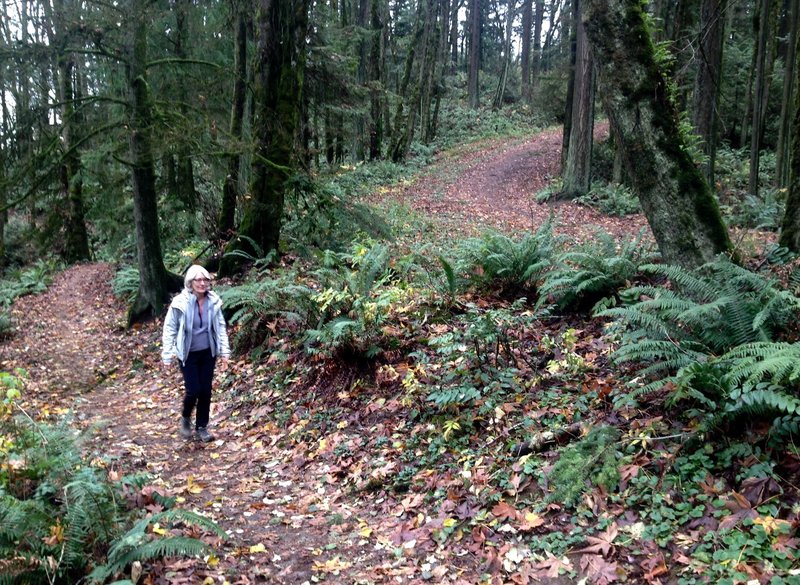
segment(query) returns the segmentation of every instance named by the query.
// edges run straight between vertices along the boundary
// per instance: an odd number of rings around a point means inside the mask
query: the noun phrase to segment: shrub
[[[255,278],[238,286],[217,289],[223,300],[230,323],[240,325],[234,341],[238,349],[259,347],[271,330],[266,326],[273,321],[278,321],[288,326],[307,327],[315,315],[316,306],[312,299],[314,290],[301,282],[295,270],[274,270],[266,269],[257,273]]]
[[[361,357],[374,358],[384,349],[383,343],[386,339],[382,328],[391,320],[394,307],[402,303],[408,305],[410,301],[409,292],[397,281],[397,275],[390,267],[390,256],[388,248],[382,244],[355,244],[352,253],[336,253],[326,250],[324,266],[316,275],[320,282],[320,290],[311,297],[316,306],[316,325],[306,331],[306,348],[309,353],[331,355],[335,353]]]
[[[582,495],[593,485],[601,486],[608,491],[616,487],[620,478],[618,466],[619,462],[617,451],[620,434],[618,429],[607,425],[601,425],[591,429],[585,437],[561,450],[559,457],[548,475],[548,479],[554,489],[547,497],[548,502],[562,502],[569,506],[574,506]]]
[[[638,197],[626,185],[620,184],[607,183],[595,186],[588,194],[576,198],[575,202],[592,208],[606,215],[621,217],[634,214],[641,212],[641,207]]]
[[[37,294],[45,291],[51,282],[54,274],[60,267],[60,263],[55,260],[40,260],[32,266],[11,271],[7,277],[0,282],[0,305],[9,307],[16,298],[30,294]]]
[[[689,399],[696,408],[686,413],[705,417],[707,428],[739,412],[742,406],[777,406],[779,412],[793,414],[795,401],[774,395],[780,388],[772,387],[759,394],[752,392],[764,377],[782,383],[793,382],[795,374],[789,367],[794,349],[771,343],[795,318],[800,305],[800,299],[779,287],[776,282],[722,259],[693,271],[671,266],[644,266],[643,271],[669,278],[667,286],[636,286],[623,293],[624,298],[632,299],[628,306],[601,311],[598,315],[618,319],[628,325],[621,345],[611,357],[616,363],[629,362],[635,364],[639,376],[647,382],[619,400],[626,402],[643,393],[665,387],[671,389],[671,404]]]
[[[533,234],[528,233],[517,240],[497,232],[487,232],[482,237],[465,239],[456,251],[457,259],[454,264],[456,272],[464,278],[468,284],[480,290],[496,290],[502,293],[511,295],[524,291],[534,291],[538,281],[549,267],[556,247],[556,241],[552,231],[552,217]]]
[[[553,268],[544,275],[544,279],[539,289],[538,307],[553,301],[562,309],[570,308],[579,309],[590,307],[602,299],[616,295],[619,289],[629,284],[638,273],[641,265],[652,261],[655,255],[652,248],[652,244],[643,242],[645,235],[644,229],[637,238],[628,238],[619,245],[611,235],[599,231],[593,240],[585,244],[577,251],[566,251],[555,259]]]
[[[119,269],[115,274],[112,284],[112,290],[114,295],[119,298],[123,299],[126,303],[131,304],[134,300],[138,292],[139,286],[139,273],[138,269],[132,266],[126,266]]]

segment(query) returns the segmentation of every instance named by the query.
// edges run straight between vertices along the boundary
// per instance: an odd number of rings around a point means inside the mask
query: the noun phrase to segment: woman
[[[162,360],[165,365],[170,365],[174,356],[178,359],[184,379],[185,389],[179,434],[186,440],[193,437],[191,419],[192,410],[196,407],[195,433],[199,441],[208,442],[214,439],[207,429],[209,418],[213,375],[217,356],[226,361],[230,354],[227,332],[222,310],[222,302],[219,296],[210,290],[211,282],[210,274],[201,266],[193,265],[187,270],[184,281],[185,289],[173,298],[164,323],[162,341]]]

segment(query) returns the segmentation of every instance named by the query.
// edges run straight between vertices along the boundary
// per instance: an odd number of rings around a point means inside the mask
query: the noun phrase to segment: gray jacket
[[[173,298],[164,322],[162,337],[162,361],[167,364],[176,356],[183,365],[188,356],[192,333],[192,322],[195,313],[194,309],[197,302],[195,295],[188,290],[184,290]],[[224,317],[222,311],[222,300],[216,293],[208,291],[206,303],[210,326],[211,343],[210,348],[213,356],[229,357],[230,353],[229,344]]]

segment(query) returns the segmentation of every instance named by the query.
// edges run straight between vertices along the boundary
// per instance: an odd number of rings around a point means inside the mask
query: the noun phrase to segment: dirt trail
[[[182,386],[178,369],[162,370],[158,360],[159,323],[132,330],[124,330],[125,308],[111,293],[112,266],[97,264],[76,266],[59,275],[46,293],[20,299],[11,310],[18,332],[0,346],[0,371],[21,367],[29,372],[24,404],[33,417],[68,413],[80,427],[91,430],[89,447],[106,457],[110,472],[149,472],[159,490],[178,497],[183,505],[214,518],[232,537],[219,547],[219,563],[172,559],[153,572],[155,583],[202,583],[209,576],[214,582],[302,584],[319,575],[331,583],[474,583],[481,571],[478,561],[464,549],[458,554],[458,568],[443,572],[437,563],[453,562],[453,550],[443,551],[414,533],[401,519],[420,502],[374,496],[368,491],[344,494],[337,485],[337,470],[322,458],[313,455],[346,443],[335,427],[327,438],[310,437],[293,450],[279,446],[289,430],[265,421],[262,425],[236,411],[232,393],[257,393],[265,414],[272,409],[267,381],[259,377],[257,365],[240,361],[230,365],[247,376],[247,388],[231,383],[232,377],[218,372],[211,425],[218,440],[207,445],[179,440],[177,433]],[[495,144],[485,151],[466,151],[442,160],[420,182],[393,190],[390,196],[452,221],[453,229],[462,233],[466,224],[518,230],[535,228],[549,215],[550,207],[534,203],[532,197],[555,173],[560,134],[550,130],[526,141]],[[641,219],[608,220],[587,209],[568,204],[557,206],[563,232],[582,238],[594,223],[618,233],[632,233]],[[414,554],[398,554],[410,540],[416,548]],[[417,577],[425,571],[428,582]],[[359,440],[355,432],[347,440]]]
[[[541,204],[536,202],[536,195],[558,176],[562,135],[560,128],[547,130],[523,140],[483,142],[443,156],[419,179],[411,184],[399,186],[386,192],[385,198],[400,201],[424,213],[452,222],[454,236],[463,235],[465,227],[472,231],[493,227],[509,232],[534,231],[547,220],[551,212],[555,215],[556,231],[571,239],[584,240],[591,236],[598,226],[617,237],[635,234],[647,223],[642,215],[619,218],[605,216],[590,208],[571,203]],[[597,129],[600,136],[608,132],[605,125]]]

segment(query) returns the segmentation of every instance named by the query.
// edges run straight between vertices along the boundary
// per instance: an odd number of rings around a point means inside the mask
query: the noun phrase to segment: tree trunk
[[[563,194],[570,199],[587,194],[590,190],[594,111],[594,64],[586,37],[585,26],[578,20],[577,32],[575,78],[573,98],[571,132],[569,143],[569,150],[563,174]],[[577,4],[586,0],[575,0]]]
[[[227,251],[241,250],[254,255],[278,250],[284,204],[285,184],[293,173],[297,163],[295,152],[301,119],[302,97],[305,69],[305,42],[308,26],[308,0],[260,0],[257,13],[256,97],[255,101],[256,115],[254,130],[256,142],[256,154],[253,160],[251,198],[245,210],[239,232],[241,237],[231,241]],[[220,270],[223,274],[238,270],[242,263],[240,256],[228,256],[224,257]]]
[[[418,5],[417,16],[413,40],[408,49],[406,57],[403,76],[399,90],[400,97],[398,101],[393,128],[393,137],[390,156],[393,162],[400,162],[405,158],[410,146],[410,140],[412,136],[418,108],[419,94],[417,89],[411,89],[413,70],[418,48],[424,48],[426,2],[422,1]]]
[[[800,28],[800,6],[797,1],[791,1],[787,3],[789,8],[789,39],[787,49],[787,55],[785,61],[784,80],[778,140],[776,150],[776,172],[775,183],[777,187],[785,187],[789,185],[790,177],[788,160],[790,156],[792,117],[792,108],[794,92],[797,91],[795,81],[795,69],[796,63],[794,57],[796,53],[798,41],[798,35]]]
[[[495,111],[499,110],[502,106],[506,88],[509,68],[511,64],[511,55],[512,41],[513,25],[515,13],[515,0],[509,0],[507,7],[508,11],[506,17],[505,35],[503,49],[503,56],[498,84],[493,101],[492,107]]]
[[[432,77],[430,103],[425,115],[423,130],[423,140],[427,145],[435,139],[438,127],[438,117],[442,98],[445,92],[445,73],[448,67],[448,43],[450,12],[450,0],[442,0],[437,22],[438,30],[436,34],[436,44],[433,64],[435,72]]]
[[[382,86],[385,38],[385,29],[381,16],[381,0],[370,0],[370,25],[372,33],[368,67],[368,77],[370,81],[370,116],[369,139],[369,160],[376,160],[381,158],[382,154],[384,136],[383,117],[384,98]]]
[[[247,61],[247,33],[248,25],[245,7],[236,2],[235,7],[235,26],[234,83],[230,123],[230,136],[233,143],[233,148],[228,160],[228,168],[223,187],[222,201],[218,229],[218,238],[224,241],[229,239],[234,234],[236,206],[239,193],[241,158],[240,152],[246,101]]]
[[[533,51],[531,69],[530,89],[531,99],[532,99],[538,83],[538,78],[541,70],[542,54],[541,36],[544,16],[544,0],[535,0],[535,5],[533,31]]]
[[[147,53],[147,20],[149,2],[142,0],[132,0],[130,17],[133,30],[129,49],[127,74],[130,100],[129,137],[130,154],[132,166],[134,215],[138,264],[140,281],[137,297],[128,314],[128,324],[159,315],[165,303],[169,301],[170,293],[179,290],[183,280],[176,275],[170,275],[164,266],[159,233],[152,138],[153,114],[146,73]]]
[[[769,89],[768,69],[767,56],[769,52],[769,37],[772,29],[771,24],[772,0],[761,0],[760,17],[757,41],[757,51],[755,77],[755,88],[753,98],[753,105],[751,129],[749,181],[748,185],[749,193],[754,196],[758,196],[759,186],[760,153]]]
[[[482,8],[482,0],[470,0],[470,36],[469,55],[468,78],[468,101],[470,109],[479,109],[480,103],[479,70],[480,64],[481,42]]]
[[[707,159],[704,169],[704,175],[709,185],[714,185],[714,171],[717,140],[717,111],[719,99],[720,77],[723,49],[724,21],[723,17],[726,0],[702,0],[700,36],[699,41],[698,67],[693,98],[693,122],[695,131],[702,141],[704,153]]]
[[[783,220],[779,244],[795,253],[800,252],[800,91],[795,91],[794,113],[791,131],[791,148],[788,162],[790,179],[789,183],[785,214]],[[795,62],[795,82],[800,89],[800,44],[796,43],[794,47],[795,54],[786,58],[792,58]]]
[[[562,143],[560,165],[562,176],[565,172],[566,162],[569,154],[570,142],[572,132],[574,97],[577,59],[577,29],[580,18],[579,11],[579,0],[568,0],[573,18],[568,22],[570,23],[568,28],[570,41],[569,58],[569,67],[567,89],[565,104],[564,124],[562,130]]]
[[[177,193],[178,197],[188,209],[193,211],[197,209],[197,199],[190,141],[184,140],[178,144],[177,151],[176,178]],[[192,0],[175,0],[174,9],[176,21],[175,48],[175,54],[178,59],[188,59],[187,43],[190,38],[188,15]],[[177,85],[177,97],[181,114],[187,118],[189,113],[186,104],[188,103],[186,85],[180,78]]]
[[[530,85],[531,75],[531,44],[533,32],[533,0],[523,0],[522,9],[520,61],[521,71],[521,92],[523,101],[529,104],[531,97],[531,89]]]
[[[53,27],[51,42],[57,47],[57,70],[62,119],[62,145],[63,153],[61,165],[62,188],[65,195],[65,210],[63,221],[65,234],[64,243],[64,258],[69,264],[90,259],[88,235],[86,230],[81,167],[81,157],[76,145],[82,118],[75,106],[75,87],[76,65],[73,54],[66,52],[70,39],[64,2],[57,0],[53,2],[53,12],[51,16]]]
[[[584,0],[583,20],[597,69],[599,88],[615,139],[622,150],[623,161],[633,189],[637,193],[661,253],[666,262],[691,267],[713,260],[719,253],[730,252],[731,244],[715,199],[702,174],[695,166],[685,147],[685,140],[679,130],[677,107],[669,98],[668,81],[656,61],[654,48],[641,3],[637,0]]]
[[[450,65],[449,70],[451,75],[455,75],[458,65],[458,27],[459,23],[458,19],[459,11],[462,7],[464,3],[464,0],[453,0],[451,11],[451,15],[449,43],[450,47]]]

